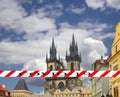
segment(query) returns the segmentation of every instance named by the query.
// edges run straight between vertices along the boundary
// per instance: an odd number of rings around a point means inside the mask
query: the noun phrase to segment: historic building
[[[109,62],[111,71],[112,70],[116,70],[114,71],[119,70],[120,70],[120,21],[116,26],[114,40],[112,44],[111,51],[111,56]],[[112,88],[111,89],[113,97],[120,97],[120,78],[118,77],[114,78],[111,78],[111,86]]]
[[[92,80],[92,97],[101,97],[102,95],[106,96],[107,94],[108,92],[109,94],[109,78],[107,77],[103,78],[97,77],[93,77]],[[109,68],[108,60],[106,59],[105,61],[102,56],[101,59],[96,60],[92,65],[92,70],[101,70],[99,71],[104,70],[108,70]]]
[[[10,94],[9,90],[7,89],[6,89],[5,85],[0,85],[0,97],[11,97]]]
[[[20,79],[15,87],[15,89],[10,91],[11,95],[11,97],[32,97],[32,93],[28,88],[24,79]]]
[[[46,78],[45,87],[45,93],[48,92],[52,94],[52,97],[81,97],[80,94],[81,96],[81,91],[79,89],[82,85],[82,83],[80,79],[78,78]],[[56,55],[57,55],[57,52],[56,47],[54,42],[54,38],[52,41],[52,46],[50,48],[49,57],[49,59],[47,55],[46,57],[47,69],[50,70],[80,70],[81,57],[79,53],[78,52],[78,47],[76,41],[75,43],[74,34],[72,38],[72,43],[70,44],[69,55],[66,51],[66,58],[67,68],[65,68],[63,62],[61,62],[60,58],[58,59]]]
[[[92,95],[90,87],[86,86],[84,86],[82,90],[81,97],[92,97],[92,96],[91,93]]]

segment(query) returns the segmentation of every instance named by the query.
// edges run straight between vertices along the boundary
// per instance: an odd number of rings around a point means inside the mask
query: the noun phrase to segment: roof
[[[20,79],[14,89],[15,90],[28,90],[29,92],[29,90],[24,79]]]
[[[98,59],[98,61],[97,59],[95,63],[104,64],[108,64],[109,63],[107,59],[105,61],[104,59],[102,63],[101,59]]]
[[[4,85],[0,85],[0,91],[8,91],[5,87]]]

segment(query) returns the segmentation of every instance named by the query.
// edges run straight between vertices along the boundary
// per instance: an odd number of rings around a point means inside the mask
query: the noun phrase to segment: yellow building
[[[110,69],[113,70],[120,70],[120,21],[116,26],[115,31],[115,35],[114,40],[112,44],[111,53],[111,57],[109,63],[110,65]],[[114,78],[111,78],[111,82],[112,90],[111,89],[113,97],[120,97],[120,78],[116,78],[118,77]]]
[[[76,88],[75,88],[71,90],[70,90],[66,88],[64,91],[62,91],[59,89],[58,89],[54,92],[54,96],[52,97],[81,97],[80,91]]]
[[[15,89],[10,91],[11,97],[32,97],[32,92],[28,90],[30,89],[27,88],[27,86],[24,79],[20,79],[17,84],[15,88]]]
[[[92,97],[92,95],[90,87],[86,86],[85,87],[84,86],[81,94],[81,97]]]

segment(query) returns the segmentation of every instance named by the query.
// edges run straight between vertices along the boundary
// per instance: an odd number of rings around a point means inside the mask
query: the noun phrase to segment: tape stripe
[[[12,70],[4,77],[10,77],[15,71],[16,70]]]
[[[76,71],[72,70],[64,76],[65,78],[70,76],[70,75]]]
[[[89,77],[93,77],[97,72],[98,74],[98,70],[97,70],[93,71],[93,72],[89,74]]]
[[[64,71],[60,70],[55,74],[54,73],[53,78],[55,78],[59,76],[59,75]]]
[[[47,70],[46,72],[41,75],[41,77],[46,77],[51,71],[52,70]]]
[[[19,78],[23,76],[26,72],[27,74],[27,70],[24,70],[20,73],[19,74],[17,77],[19,77]]]
[[[4,72],[3,70],[0,70],[0,74]]]
[[[99,77],[105,77],[110,71],[111,70],[107,70]]]
[[[112,77],[116,77],[120,74],[120,70],[116,72]]]
[[[35,70],[34,72],[30,73],[30,76],[28,77],[34,77],[37,73],[38,75],[39,70]]]
[[[81,77],[83,75],[87,72],[86,70],[82,70],[82,72],[80,72],[77,76],[77,77]]]

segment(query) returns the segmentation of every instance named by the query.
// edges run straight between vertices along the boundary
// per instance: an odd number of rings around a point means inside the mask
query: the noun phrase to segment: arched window
[[[74,70],[74,63],[71,63],[71,70]]]
[[[50,69],[51,70],[53,70],[53,66],[51,64]]]
[[[62,91],[63,91],[65,87],[64,88],[64,84],[65,83],[61,82],[58,84],[58,88]]]

